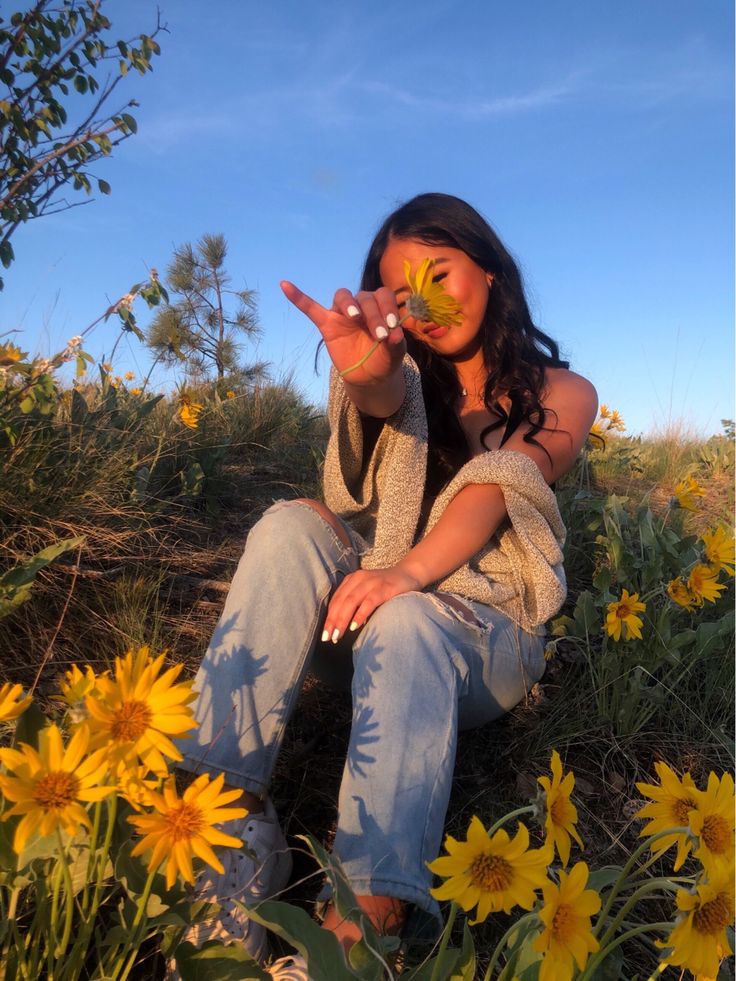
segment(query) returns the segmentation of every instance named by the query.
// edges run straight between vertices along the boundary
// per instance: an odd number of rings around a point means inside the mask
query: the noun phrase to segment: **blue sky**
[[[387,4],[339,0],[260,2],[159,0],[168,29],[152,74],[119,87],[121,97],[139,99],[139,132],[97,169],[114,188],[111,196],[25,226],[14,238],[16,256],[0,298],[3,329],[22,328],[22,344],[47,356],[98,316],[152,265],[164,271],[174,246],[214,231],[227,235],[233,284],[258,289],[262,338],[246,355],[271,361],[277,374],[292,368],[300,385],[317,404],[324,399],[328,374],[324,354],[320,377],[312,372],[317,330],[283,299],[277,283],[287,277],[325,303],[338,286],[355,287],[365,252],[380,221],[397,203],[421,191],[438,190],[463,196],[486,215],[520,263],[536,322],[558,341],[573,368],[593,380],[603,401],[622,412],[630,432],[646,432],[681,418],[706,433],[719,432],[721,417],[733,417],[733,13],[728,0],[530,0],[517,4],[431,0]],[[110,0],[104,5],[116,37],[151,30],[157,5],[143,0]],[[121,345],[116,370],[146,370],[148,351],[134,343]],[[88,350],[110,352],[117,330],[111,321],[91,334]],[[142,326],[150,317],[136,308]]]

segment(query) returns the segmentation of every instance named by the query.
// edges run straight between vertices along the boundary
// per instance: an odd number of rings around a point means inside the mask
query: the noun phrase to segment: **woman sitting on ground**
[[[222,614],[196,679],[198,732],[180,745],[187,770],[224,772],[228,786],[241,788],[249,816],[226,830],[242,838],[250,851],[224,854],[225,875],[204,874],[197,889],[222,907],[216,918],[192,928],[187,939],[199,944],[212,936],[241,942],[262,963],[267,957],[266,931],[233,906],[233,899],[252,905],[286,887],[292,860],[267,793],[283,733],[309,669],[330,680],[352,675],[353,722],[339,799],[339,814],[333,850],[365,913],[380,930],[402,931],[411,908],[439,917],[427,866],[440,849],[453,772],[457,731],[491,722],[517,704],[544,672],[543,627],[564,602],[563,527],[551,485],[571,468],[596,415],[597,395],[589,382],[568,370],[554,341],[532,324],[517,266],[490,226],[472,207],[451,195],[423,193],[387,217],[369,250],[359,292],[339,288],[327,309],[286,281],[282,291],[319,329],[332,362],[329,404],[331,432],[325,464],[324,503],[315,500],[277,501],[251,530]],[[273,978],[308,978],[304,959],[292,956],[270,965]],[[323,926],[337,933],[347,951],[358,930],[328,907]]]

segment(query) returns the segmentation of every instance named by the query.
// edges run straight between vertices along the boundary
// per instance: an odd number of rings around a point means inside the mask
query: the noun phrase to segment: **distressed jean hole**
[[[488,626],[478,619],[475,613],[471,610],[460,600],[450,594],[442,592],[438,592],[432,597],[437,601],[439,605],[449,607],[464,621],[470,625],[483,630],[488,629]]]

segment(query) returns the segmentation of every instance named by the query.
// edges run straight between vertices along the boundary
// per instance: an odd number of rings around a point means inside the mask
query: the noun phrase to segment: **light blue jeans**
[[[195,680],[197,732],[179,743],[185,770],[225,772],[226,782],[263,796],[267,792],[282,738],[308,670],[338,684],[352,673],[353,721],[339,798],[339,818],[333,849],[355,893],[396,897],[436,916],[439,908],[428,892],[432,877],[425,865],[439,854],[454,768],[457,732],[494,720],[517,704],[544,672],[543,639],[523,632],[498,611],[464,598],[465,615],[442,600],[444,593],[408,592],[383,603],[358,632],[335,645],[320,642],[329,596],[344,576],[360,568],[356,549],[346,547],[330,525],[306,503],[280,501],[271,507],[251,530],[220,619]]]

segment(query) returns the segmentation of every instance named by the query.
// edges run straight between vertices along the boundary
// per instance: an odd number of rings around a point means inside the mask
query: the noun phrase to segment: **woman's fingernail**
[[[321,637],[321,642],[325,642],[329,640],[330,635],[327,629],[325,629],[322,634]]]
[[[349,627],[350,631],[354,631],[358,629],[358,625],[356,621],[352,621]]]
[[[385,339],[388,335],[388,330],[383,325],[379,325],[376,329],[376,337],[380,339]]]
[[[336,627],[333,631],[332,636],[332,640],[333,644],[337,642],[339,638],[340,634],[340,630]]]
[[[359,308],[352,303],[347,309],[347,314],[351,317],[355,317],[359,316],[360,312]]]
[[[389,313],[386,318],[386,322],[389,328],[392,329],[396,327],[398,323],[398,320],[394,313]]]

